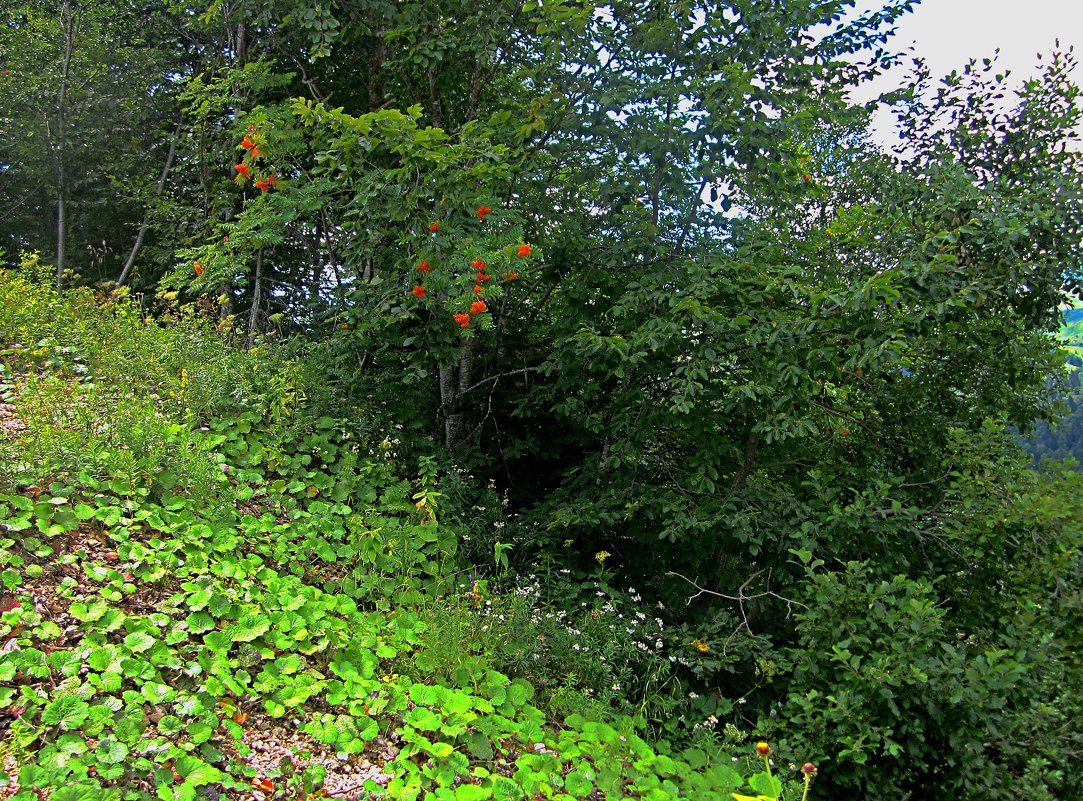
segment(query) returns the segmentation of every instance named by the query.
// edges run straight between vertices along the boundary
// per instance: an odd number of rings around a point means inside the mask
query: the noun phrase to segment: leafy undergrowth
[[[433,621],[480,622],[491,602],[455,565],[458,533],[438,521],[437,473],[425,463],[414,481],[397,477],[390,438],[368,441],[337,419],[305,414],[295,366],[258,353],[238,354],[190,319],[170,329],[145,321],[125,302],[100,304],[89,295],[60,296],[5,275],[0,281],[1,391],[0,459],[6,464],[0,494],[0,715],[5,723],[0,755],[15,780],[0,795],[37,800],[280,798],[584,799],[728,797],[733,790],[776,799],[782,785],[754,762],[704,748],[669,755],[642,738],[641,721],[625,716],[554,715],[538,706],[533,683],[494,669],[459,625],[433,629]],[[140,353],[146,384],[122,390]],[[433,666],[451,651],[459,656],[445,672]],[[266,739],[289,745],[269,759]]]

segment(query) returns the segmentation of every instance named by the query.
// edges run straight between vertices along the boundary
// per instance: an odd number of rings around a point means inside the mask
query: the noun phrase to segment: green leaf
[[[90,674],[87,680],[101,691],[107,693],[112,693],[118,691],[122,685],[123,677],[121,673],[114,671],[106,671],[99,674]]]
[[[203,587],[192,593],[186,600],[186,605],[190,610],[197,611],[204,609],[210,601],[213,594],[212,590],[207,587]]]
[[[232,610],[233,606],[232,602],[223,594],[216,593],[211,597],[208,607],[211,614],[219,618],[229,616]]]
[[[159,732],[168,735],[174,734],[182,730],[183,724],[180,719],[173,715],[165,715],[158,721],[157,726]]]
[[[89,714],[89,704],[82,699],[75,696],[62,696],[49,703],[42,711],[41,722],[47,725],[55,725],[64,731],[69,731],[79,727]]]
[[[250,642],[261,636],[269,630],[270,626],[268,618],[262,615],[244,615],[232,626],[227,630],[233,642]]]
[[[128,747],[109,736],[100,740],[94,757],[100,762],[107,764],[117,764],[123,761],[129,752]]]
[[[455,801],[483,801],[492,798],[492,789],[471,784],[463,784],[456,788],[454,797]]]
[[[468,732],[460,737],[466,742],[467,749],[475,759],[483,761],[491,761],[494,756],[491,739],[480,732]]]
[[[214,728],[206,722],[196,720],[188,725],[187,731],[193,743],[199,744],[204,743],[211,739],[214,733]]]
[[[142,687],[140,691],[141,695],[150,702],[156,704],[167,703],[175,698],[176,691],[170,687],[155,681],[148,681]]]
[[[324,562],[332,563],[337,560],[337,555],[332,545],[325,540],[316,540],[314,547],[314,551]]]
[[[715,788],[720,792],[725,792],[728,790],[733,790],[744,784],[744,777],[730,765],[720,762],[712,767],[707,774]]]
[[[229,651],[234,642],[229,632],[223,631],[211,631],[204,636],[204,644],[213,651],[217,652],[221,655]]]
[[[135,632],[123,638],[125,645],[135,653],[139,653],[144,652],[153,647],[156,642],[155,638],[144,632]]]
[[[447,758],[455,751],[454,747],[448,743],[444,742],[434,742],[428,749],[429,753],[438,758]]]
[[[568,774],[565,778],[565,789],[571,794],[579,798],[584,798],[590,795],[594,788],[593,782],[580,772],[576,771]]]
[[[209,613],[202,611],[196,611],[189,614],[185,619],[190,631],[197,634],[209,631],[215,627],[215,620]]]
[[[749,786],[758,793],[771,799],[777,799],[781,792],[781,783],[779,779],[764,771],[755,774],[749,778]]]
[[[508,700],[516,706],[520,706],[524,704],[534,696],[534,688],[528,683],[520,679],[515,679],[508,687]]]
[[[301,659],[295,654],[288,654],[276,660],[274,664],[276,669],[283,675],[290,675],[295,673],[301,668]]]
[[[97,648],[88,655],[87,659],[87,663],[90,668],[97,671],[104,671],[114,666],[119,667],[120,659],[114,646],[107,645]]]
[[[403,720],[421,731],[435,731],[439,729],[443,721],[442,717],[433,712],[433,711],[423,707],[416,707],[408,712]]]
[[[185,783],[182,783],[171,787],[165,784],[160,785],[157,790],[159,798],[163,801],[196,801],[198,788],[193,785]]]
[[[95,783],[93,785],[85,784],[70,785],[53,790],[50,797],[55,801],[120,801],[120,791],[115,788],[102,788]]]
[[[193,787],[198,787],[221,782],[223,775],[222,771],[200,759],[189,756],[177,758],[175,768],[184,779],[184,783]]]
[[[357,731],[358,738],[369,742],[379,734],[379,723],[374,719],[367,716],[358,716],[354,721]]]
[[[438,705],[441,699],[440,688],[430,685],[416,683],[410,686],[409,694],[412,701],[420,706],[432,707]]]

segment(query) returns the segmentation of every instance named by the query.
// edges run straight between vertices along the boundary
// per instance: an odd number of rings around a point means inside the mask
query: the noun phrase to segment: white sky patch
[[[925,60],[934,78],[939,78],[955,70],[960,71],[970,58],[991,58],[999,48],[996,72],[1011,71],[1010,82],[1013,88],[1040,74],[1037,53],[1049,57],[1058,39],[1063,52],[1074,45],[1076,58],[1083,60],[1083,0],[924,0],[913,13],[902,18],[897,25],[897,34],[889,43],[889,48],[902,51],[912,46],[914,54]],[[897,70],[854,95],[856,101],[865,101],[904,82],[907,71]],[[883,144],[894,141],[893,127],[894,119],[890,113],[880,112],[874,121],[873,139]],[[856,10],[867,10],[880,5],[872,0],[859,0]],[[1078,67],[1073,76],[1077,83],[1083,82],[1083,67]]]

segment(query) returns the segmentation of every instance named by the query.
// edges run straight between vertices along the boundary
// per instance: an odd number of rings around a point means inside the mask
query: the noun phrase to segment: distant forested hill
[[[1074,367],[1083,366],[1083,306],[1065,311],[1062,333],[1067,342],[1067,348],[1076,357]]]
[[[1026,442],[1026,446],[1038,463],[1044,460],[1056,460],[1073,457],[1083,465],[1083,388],[1081,382],[1083,363],[1083,306],[1065,311],[1062,334],[1066,342],[1066,348],[1069,352],[1068,361],[1072,369],[1067,382],[1066,402],[1067,410],[1063,418],[1051,427],[1040,422],[1031,439]]]

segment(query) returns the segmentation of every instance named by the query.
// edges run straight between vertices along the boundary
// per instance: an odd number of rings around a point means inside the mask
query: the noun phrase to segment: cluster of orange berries
[[[478,315],[487,311],[488,307],[483,298],[485,282],[491,280],[492,274],[486,272],[488,266],[480,257],[471,262],[471,266],[475,269],[476,275],[473,293],[476,297],[469,308],[469,313],[453,314],[453,320],[462,328],[468,328],[474,315]],[[492,208],[480,204],[475,213],[480,222],[484,222],[486,216],[492,213]],[[426,287],[419,282],[411,289],[412,294],[420,300],[426,298]],[[516,251],[519,258],[524,258],[532,255],[532,247],[528,244],[521,244]],[[427,261],[423,260],[414,268],[424,275],[433,271],[431,266]],[[429,226],[429,232],[436,233],[440,230],[441,221],[434,221]],[[517,272],[509,271],[502,276],[508,281],[516,280],[519,276]]]
[[[252,168],[265,157],[265,151],[259,147],[257,142],[253,137],[254,126],[249,125],[247,130],[251,133],[246,133],[239,145],[247,152],[240,163],[232,167],[243,180],[252,180]],[[262,192],[266,192],[270,188],[277,186],[277,175],[273,172],[269,172],[265,177],[254,180],[254,186]]]

